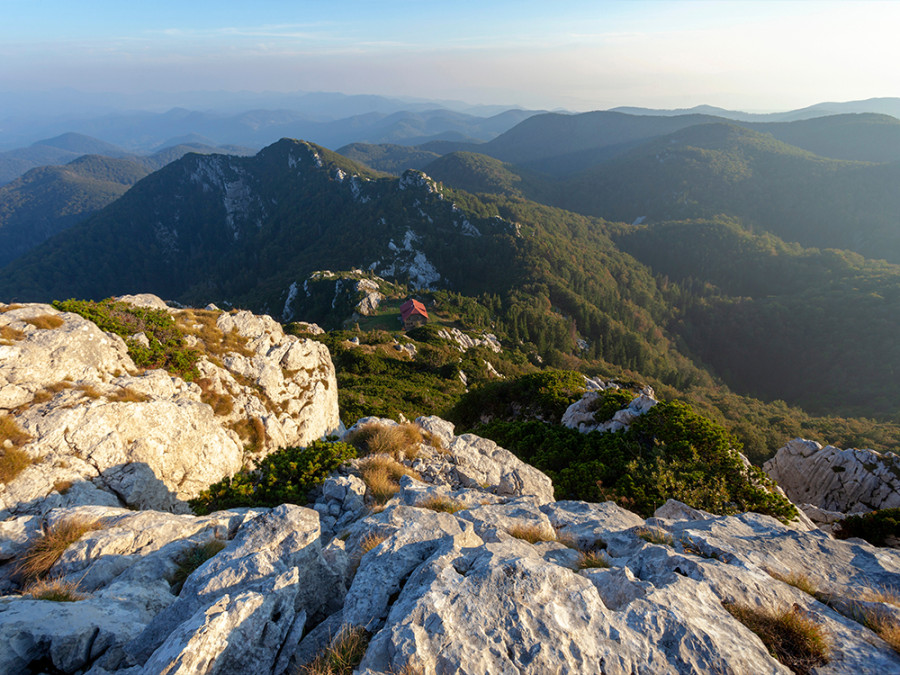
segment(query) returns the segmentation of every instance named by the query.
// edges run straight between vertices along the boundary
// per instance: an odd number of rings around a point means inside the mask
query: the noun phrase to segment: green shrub
[[[136,307],[128,303],[116,301],[110,298],[99,302],[84,300],[53,301],[53,305],[57,310],[75,313],[93,322],[102,330],[119,335],[125,340],[129,355],[138,367],[151,369],[162,368],[189,381],[197,377],[196,363],[200,352],[186,347],[183,332],[177,327],[173,318],[164,310]],[[145,346],[130,337],[138,333],[145,333],[150,346]]]
[[[189,502],[194,511],[199,514],[235,507],[259,506],[270,507],[284,503],[307,504],[310,491],[319,485],[338,467],[356,456],[356,449],[348,443],[317,441],[304,448],[291,447],[278,450],[260,459],[252,470],[244,470],[211,486]]]
[[[876,546],[884,546],[888,536],[900,537],[900,508],[890,508],[859,515],[850,516],[840,522],[835,535],[841,539],[856,537],[863,539]]]
[[[594,414],[594,418],[596,422],[601,423],[611,419],[615,413],[622,409],[627,407],[635,397],[631,392],[621,389],[608,389],[598,392],[597,397],[589,407]]]
[[[512,451],[520,458],[548,474],[553,481],[557,499],[575,499],[587,501],[611,500],[647,518],[670,497],[694,507],[723,515],[755,510],[787,521],[797,514],[789,500],[767,489],[774,485],[757,467],[745,467],[735,449],[740,445],[725,429],[692,411],[685,403],[662,402],[635,420],[628,431],[613,433],[581,433],[561,426],[532,422],[493,422],[479,428],[478,432]]]

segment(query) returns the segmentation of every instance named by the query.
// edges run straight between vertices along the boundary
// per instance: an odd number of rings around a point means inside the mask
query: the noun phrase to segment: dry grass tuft
[[[102,395],[100,391],[96,389],[93,385],[89,384],[79,384],[74,387],[76,390],[81,391],[84,396],[93,399],[99,399]]]
[[[205,562],[214,556],[225,548],[226,542],[215,539],[197,545],[181,553],[176,560],[177,567],[171,582],[172,592],[176,595],[180,594],[182,587],[189,576]]]
[[[817,667],[828,663],[829,644],[823,627],[808,617],[796,607],[788,611],[777,613],[749,607],[725,603],[724,608],[744,625],[759,636],[763,643],[774,657],[793,671],[801,675],[805,675]]]
[[[221,357],[228,353],[237,353],[247,357],[254,357],[254,352],[247,346],[248,340],[234,331],[226,334],[219,329],[216,322],[221,313],[213,310],[189,309],[175,314],[176,326],[186,334],[192,335],[200,340],[203,352],[208,356]]]
[[[9,414],[0,415],[0,484],[7,484],[17,477],[22,471],[33,463],[31,457],[20,448],[32,439],[30,435],[19,427],[14,418]]]
[[[887,620],[871,620],[867,622],[868,627],[881,637],[894,651],[900,653],[900,624]]]
[[[231,395],[218,393],[213,388],[213,381],[209,378],[202,378],[195,381],[200,386],[202,391],[201,396],[201,401],[211,406],[215,415],[220,416],[227,416],[234,410],[234,400]]]
[[[74,482],[70,480],[56,480],[53,485],[53,489],[61,495],[65,495],[71,488]]]
[[[399,479],[404,475],[408,475],[414,478],[419,478],[418,474],[394,459],[384,455],[375,455],[362,460],[358,466],[363,480],[366,484],[368,490],[377,504],[384,504],[400,490]]]
[[[791,572],[786,575],[782,575],[776,572],[770,570],[766,570],[769,575],[773,578],[796,588],[812,596],[817,596],[818,590],[812,580],[805,573]]]
[[[132,402],[141,403],[149,401],[150,397],[127,387],[123,387],[106,397],[109,402]]]
[[[62,602],[73,602],[85,599],[89,596],[78,591],[78,582],[68,582],[61,579],[53,578],[55,579],[39,579],[27,585],[22,591],[22,595],[31,597],[35,599]]]
[[[674,539],[670,534],[658,529],[646,527],[640,527],[636,532],[637,536],[645,541],[654,544],[674,546]]]
[[[860,596],[861,600],[872,602],[878,602],[895,606],[900,608],[900,593],[894,587],[880,587],[882,588],[868,589],[863,590]]]
[[[21,320],[37,328],[46,330],[59,328],[64,324],[64,320],[58,316],[47,314],[37,316]]]
[[[34,541],[29,547],[16,568],[16,572],[29,581],[43,578],[49,571],[68,547],[88,532],[103,528],[103,522],[76,516],[59,522],[45,531],[43,535]]]
[[[542,541],[555,541],[555,536],[551,535],[548,536],[544,529],[536,525],[525,524],[511,526],[507,531],[508,534],[516,538],[524,540],[532,544]]]
[[[25,333],[8,325],[0,326],[0,340],[11,342],[21,340],[25,338]]]
[[[465,504],[451,498],[443,496],[435,496],[417,502],[414,506],[438,512],[450,513],[451,514],[468,508]]]
[[[372,550],[386,540],[388,536],[375,532],[368,532],[360,541],[360,550],[362,555]]]
[[[418,454],[419,445],[424,439],[421,429],[416,425],[408,423],[391,426],[375,423],[371,423],[358,428],[348,437],[347,441],[356,447],[361,454],[384,454],[389,455],[398,460],[402,459],[411,460]]]
[[[260,418],[256,417],[241,419],[229,425],[238,435],[241,440],[245,445],[245,450],[250,453],[260,452],[265,446],[267,440],[267,436],[264,424]]]
[[[610,568],[611,565],[605,554],[599,551],[587,551],[582,552],[577,563],[579,569],[585,569],[598,568],[603,569]]]
[[[351,675],[364,656],[369,642],[369,635],[364,629],[344,625],[328,647],[311,662],[298,668],[297,675]]]
[[[10,304],[0,307],[0,314],[19,309],[24,305],[12,303],[14,304]]]

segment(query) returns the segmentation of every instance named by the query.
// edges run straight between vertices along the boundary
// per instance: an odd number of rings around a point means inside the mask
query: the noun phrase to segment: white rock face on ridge
[[[303,445],[338,428],[336,379],[328,351],[322,344],[285,335],[277,322],[245,312],[219,315],[218,326],[225,334],[233,330],[248,340],[246,353],[227,352],[218,365],[204,356],[196,365],[208,390],[231,402],[231,409],[217,415],[205,401],[202,388],[159,369],[140,373],[128,354],[124,341],[75,314],[59,312],[48,305],[31,304],[0,312],[0,326],[20,332],[23,338],[0,342],[0,413],[9,415],[32,439],[21,449],[36,461],[8,484],[0,486],[0,517],[27,513],[42,514],[54,507],[96,504],[186,511],[185,500],[242,467],[245,444],[231,427],[237,422],[257,417],[267,435],[259,450],[263,452],[288,445]],[[38,328],[27,321],[47,316],[62,323],[56,328]],[[143,296],[142,301],[157,307],[163,301]]]
[[[361,315],[366,316],[374,314],[384,296],[379,291],[378,283],[370,279],[364,278],[358,281],[356,285],[356,292],[363,295],[354,309]]]
[[[817,442],[797,438],[788,442],[763,467],[767,474],[779,484],[791,500],[797,503],[807,503],[826,511],[849,513],[900,507],[900,457],[894,453],[880,453],[874,450],[854,449],[842,450],[831,445],[823,447]]]
[[[464,333],[457,328],[453,327],[448,329],[442,329],[438,332],[438,336],[448,341],[455,342],[460,350],[464,352],[475,347],[482,346],[496,353],[500,353],[502,348],[499,341],[494,334],[488,333],[483,333],[481,337],[474,338]]]
[[[101,507],[51,510],[47,519],[54,524],[76,515],[103,519],[103,528],[89,533],[65,551],[50,573],[68,581],[78,581],[90,597],[79,602],[55,603],[19,596],[0,597],[0,672],[27,672],[38,664],[65,673],[248,673],[274,675],[295,672],[346,626],[364,627],[372,636],[356,672],[366,675],[389,675],[396,672],[505,674],[510,673],[790,673],[771,657],[759,639],[725,610],[723,602],[802,614],[822,626],[829,642],[829,662],[813,672],[878,674],[900,671],[900,657],[858,619],[861,610],[896,619],[900,612],[883,603],[858,600],[863,591],[900,584],[900,552],[831,539],[821,532],[799,532],[758,514],[719,517],[670,501],[648,521],[611,503],[557,502],[528,492],[542,480],[524,481],[516,492],[502,489],[514,463],[476,437],[456,436],[452,425],[435,417],[417,419],[446,449],[423,446],[413,464],[425,481],[404,477],[382,512],[370,512],[371,494],[354,469],[346,466],[324,482],[313,509],[287,505],[272,509],[236,509],[199,517]],[[177,597],[169,581],[183,553],[215,540],[225,547],[191,574]],[[808,573],[830,606],[768,574]],[[599,552],[610,567],[580,569],[580,550]],[[463,481],[452,472],[460,463],[483,467],[477,480]],[[525,525],[547,539],[532,544],[511,534]],[[459,505],[455,513],[437,512],[426,506],[435,498]],[[32,541],[39,533],[23,522],[16,537]],[[668,545],[642,539],[649,525]],[[325,527],[326,513],[339,527]]]
[[[561,420],[562,425],[586,433],[593,431],[599,431],[603,432],[625,430],[638,417],[644,414],[657,404],[652,388],[646,387],[643,392],[632,400],[627,407],[619,410],[608,420],[595,420],[595,413],[597,402],[602,396],[602,390],[611,387],[605,386],[600,388],[596,381],[589,381],[589,389],[580,400],[570,405],[565,412]]]

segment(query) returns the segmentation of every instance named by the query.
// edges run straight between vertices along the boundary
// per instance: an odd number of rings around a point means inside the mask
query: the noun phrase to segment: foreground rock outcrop
[[[795,503],[812,505],[815,509],[806,509],[814,520],[827,523],[834,521],[840,513],[855,513],[888,508],[900,508],[900,457],[893,452],[881,453],[873,450],[847,449],[843,450],[829,445],[824,447],[817,442],[798,438],[789,442],[764,464],[764,469]]]
[[[199,351],[196,381],[190,382],[163,370],[140,370],[130,356],[124,340],[76,314],[61,312],[46,304],[0,305],[0,416],[22,433],[16,448],[26,454],[32,464],[0,487],[0,520],[10,515],[43,514],[53,508],[91,504],[186,512],[185,502],[216,481],[237,471],[247,461],[248,437],[253,436],[251,447],[257,454],[288,445],[303,445],[338,429],[337,388],[333,365],[324,345],[286,335],[273,319],[248,313],[173,309],[154,296],[131,296],[124,301],[168,312],[174,325],[184,327],[186,345]]]
[[[380,507],[357,462],[345,465],[319,488],[313,508],[285,505],[270,509],[233,509],[201,517],[100,506],[50,509],[44,527],[76,517],[95,519],[101,525],[67,548],[48,574],[91,595],[84,600],[64,603],[11,595],[0,600],[0,672],[27,672],[31,667],[67,673],[293,673],[349,628],[364,631],[369,640],[356,672],[371,675],[398,673],[788,673],[754,633],[731,615],[727,604],[800,615],[820,627],[828,643],[828,662],[812,666],[815,673],[900,673],[900,658],[863,618],[875,616],[898,621],[900,610],[866,593],[900,585],[900,552],[856,542],[835,541],[822,531],[802,532],[760,514],[719,517],[670,501],[647,520],[616,505],[552,500],[549,479],[486,439],[454,433],[452,425],[433,417],[416,421],[430,436],[405,463],[418,477],[402,476],[396,493]],[[3,531],[19,551],[41,535],[34,516],[21,516]],[[214,543],[211,554],[178,588],[174,576],[188,553]],[[815,597],[786,582],[805,576],[815,587]]]

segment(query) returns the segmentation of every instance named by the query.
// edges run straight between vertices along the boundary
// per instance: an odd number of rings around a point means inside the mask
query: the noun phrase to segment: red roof
[[[428,314],[426,308],[421,302],[414,299],[409,299],[400,308],[402,322],[406,322],[410,316],[419,315],[428,320]]]

